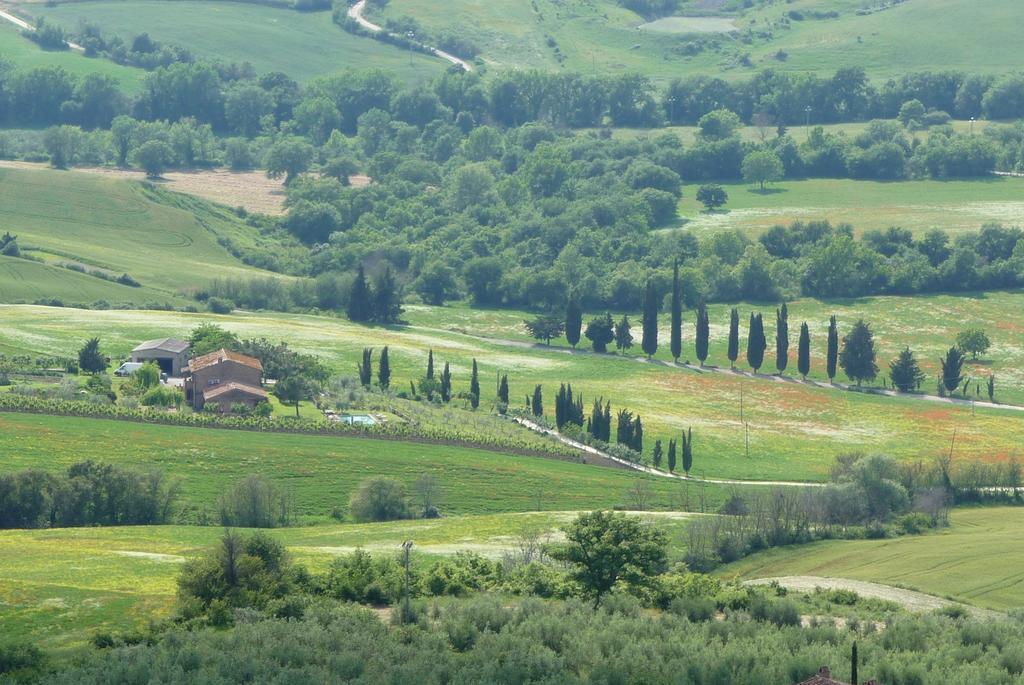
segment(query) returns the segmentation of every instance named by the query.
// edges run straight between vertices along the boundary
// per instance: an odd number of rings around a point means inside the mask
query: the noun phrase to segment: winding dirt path
[[[363,16],[367,0],[360,0],[348,9],[347,16],[355,21],[363,28],[374,33],[385,32],[384,28],[370,21]],[[468,72],[473,71],[473,67],[468,63],[452,54],[431,46],[418,43],[432,54],[459,66],[464,70]]]
[[[925,593],[872,582],[840,578],[832,578],[812,576],[784,576],[762,578],[746,581],[744,585],[765,585],[775,582],[788,589],[799,592],[812,592],[817,588],[850,590],[865,598],[878,599],[893,602],[908,610],[916,612],[925,612],[948,607],[959,607],[980,618],[996,616],[997,612],[968,605]]]

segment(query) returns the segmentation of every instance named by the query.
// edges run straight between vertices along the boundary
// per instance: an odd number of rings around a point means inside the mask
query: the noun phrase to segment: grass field
[[[436,363],[451,362],[456,392],[466,388],[472,359],[479,360],[484,407],[493,403],[496,375],[509,374],[513,404],[519,406],[535,384],[543,384],[549,415],[558,383],[569,382],[584,395],[587,408],[598,395],[611,399],[614,408],[625,407],[642,414],[648,452],[656,438],[667,439],[690,425],[696,434],[695,472],[709,476],[754,479],[823,479],[836,453],[858,450],[886,452],[903,459],[928,459],[948,450],[954,428],[957,432],[955,459],[978,458],[995,461],[1024,455],[1019,438],[1022,415],[1018,412],[964,407],[830,390],[805,385],[680,369],[663,364],[642,364],[633,359],[511,345],[439,329],[441,320],[467,330],[477,319],[476,311],[447,309],[416,311],[409,316],[425,325],[434,316],[438,326],[400,330],[360,327],[344,320],[292,315],[252,314],[225,316],[163,312],[121,311],[98,312],[25,306],[0,307],[0,314],[8,324],[0,334],[0,351],[71,355],[88,335],[101,335],[105,352],[117,358],[143,339],[185,334],[202,321],[215,321],[243,336],[286,340],[296,350],[318,354],[339,372],[352,375],[362,347],[390,345],[394,388],[403,388],[423,375],[428,347],[434,350]],[[977,299],[945,300],[945,306],[955,307],[959,319],[951,317],[946,329],[937,328],[933,307],[900,298],[860,302],[865,312],[881,312],[898,306],[909,307],[908,321],[890,325],[900,327],[897,340],[885,340],[883,351],[926,337],[933,346],[947,345],[944,334],[969,320]],[[825,312],[837,309],[844,329],[853,323],[839,307],[818,306],[814,311],[816,368],[820,368]],[[1008,355],[1019,355],[1016,328],[989,331]],[[515,325],[514,313],[480,313],[482,330]],[[715,347],[711,361],[720,361],[725,308],[713,309]],[[990,314],[1021,310],[1019,296],[995,295]],[[809,310],[795,303],[790,317],[794,332]],[[741,394],[748,428],[749,457],[740,415]],[[1000,398],[1014,381],[999,374]],[[692,333],[687,329],[685,358],[691,356]],[[663,348],[657,359],[664,362],[669,353]],[[1012,360],[1007,359],[1005,375],[1009,377]]]
[[[497,68],[554,68],[607,74],[640,71],[660,82],[687,73],[714,73],[730,79],[744,78],[763,68],[830,75],[842,67],[863,66],[872,78],[884,79],[911,71],[933,70],[936,66],[970,72],[1003,73],[1014,61],[1018,44],[1015,28],[1024,17],[1024,8],[1015,0],[990,0],[981,12],[972,0],[931,0],[927,3],[910,2],[873,14],[857,14],[865,4],[859,0],[798,0],[759,7],[730,18],[668,17],[652,23],[609,0],[535,0],[532,4],[515,0],[452,0],[443,4],[425,0],[391,0],[383,11],[386,18],[412,16],[432,33],[450,27],[474,40],[482,50],[481,59]],[[729,30],[733,25],[739,31],[719,34],[718,47],[691,54],[685,46],[697,35]],[[835,19],[780,22],[789,11],[834,10],[841,14]],[[560,62],[550,39],[564,57]]]
[[[977,231],[984,223],[996,222],[1009,226],[1018,225],[1024,215],[1024,178],[993,177],[979,180],[932,180],[887,182],[840,179],[787,180],[774,184],[763,191],[746,183],[724,184],[730,198],[725,208],[708,214],[695,199],[696,185],[686,186],[680,207],[681,225],[696,232],[726,229],[735,229],[757,234],[777,224],[788,224],[795,221],[828,220],[834,224],[850,223],[857,232],[898,226],[909,229],[919,235],[935,227],[953,233]]]
[[[1024,522],[1024,511],[1020,508],[956,509],[951,515],[951,528],[932,534],[886,540],[828,541],[793,547],[778,548],[757,554],[723,568],[719,573],[747,578],[805,575],[863,580],[898,586],[941,596],[990,609],[1006,610],[1020,607],[1024,602],[1021,568],[1024,563],[1024,547],[1018,544],[1019,531]]]
[[[417,53],[408,52],[374,40],[349,34],[333,23],[330,11],[303,12],[239,2],[146,0],[103,0],[62,4],[51,7],[32,5],[30,12],[73,30],[85,19],[98,24],[106,35],[118,35],[129,42],[135,36],[146,31],[155,40],[184,46],[199,57],[229,63],[251,63],[258,73],[282,71],[300,82],[341,72],[348,68],[379,67],[395,73],[406,82],[420,82],[440,74],[446,68],[441,60]]]
[[[0,219],[18,237],[21,248],[50,262],[71,262],[119,275],[126,272],[148,289],[164,292],[163,300],[182,291],[201,287],[214,277],[265,274],[241,263],[217,242],[220,237],[228,238],[240,246],[252,245],[261,240],[258,232],[227,211],[196,199],[146,186],[138,182],[103,177],[93,174],[47,170],[0,169]],[[40,281],[32,284],[33,274],[28,274],[26,286],[0,284],[4,299],[34,299],[33,293],[50,287]],[[132,301],[147,301],[136,294]],[[22,271],[32,271],[33,267],[22,267]]]
[[[76,304],[89,305],[99,300],[104,300],[113,305],[132,303],[139,305],[149,302],[159,302],[184,303],[182,298],[169,296],[167,292],[146,287],[134,288],[73,271],[57,266],[16,258],[0,256],[0,302],[32,302],[42,299],[48,300],[55,298],[66,304]]]
[[[30,641],[45,649],[70,650],[84,645],[95,632],[143,629],[151,620],[169,616],[175,599],[176,579],[182,561],[216,544],[223,531],[215,527],[159,526],[13,531],[0,531],[0,553],[6,561],[0,568],[0,634],[15,640]],[[332,557],[360,546],[375,553],[397,552],[403,540],[414,540],[414,560],[419,562],[432,555],[467,550],[495,557],[513,545],[515,536],[525,530],[552,530],[572,519],[573,512],[552,512],[458,517],[437,520],[358,525],[340,525],[272,530],[269,534],[284,541],[295,560],[314,570],[322,570]],[[682,535],[685,518],[652,516],[651,520],[677,541]]]
[[[93,73],[108,75],[116,79],[122,89],[129,93],[137,93],[146,74],[143,70],[119,65],[107,60],[88,58],[76,51],[44,51],[35,43],[20,35],[20,29],[5,21],[0,21],[0,56],[11,61],[18,70],[55,66],[62,68],[69,73],[79,77]]]

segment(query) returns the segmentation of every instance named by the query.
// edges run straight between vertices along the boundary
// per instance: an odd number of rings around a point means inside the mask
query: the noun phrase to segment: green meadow
[[[428,349],[433,349],[436,365],[451,362],[455,392],[466,389],[473,358],[479,363],[484,408],[493,405],[497,375],[508,373],[513,405],[520,406],[536,384],[544,385],[546,408],[550,417],[558,384],[567,382],[584,395],[587,410],[596,397],[610,398],[614,408],[627,408],[642,415],[648,452],[656,438],[665,440],[692,426],[696,439],[694,472],[711,477],[799,480],[824,479],[836,454],[851,451],[885,452],[901,459],[928,459],[948,451],[954,429],[957,433],[955,457],[995,461],[1024,456],[1019,437],[1023,415],[1018,412],[841,391],[800,383],[726,373],[708,373],[672,366],[667,349],[667,321],[663,316],[662,347],[654,363],[643,363],[634,354],[627,358],[535,346],[524,340],[506,342],[443,329],[440,323],[428,326],[430,316],[457,323],[460,312],[471,322],[477,314],[471,310],[410,310],[413,327],[388,329],[358,326],[341,319],[283,314],[238,314],[229,316],[145,311],[91,311],[25,306],[0,307],[0,314],[8,324],[0,334],[0,352],[71,355],[87,336],[100,335],[106,353],[119,360],[141,339],[185,335],[202,321],[213,321],[243,336],[285,340],[296,350],[317,354],[337,372],[352,376],[363,346],[390,346],[394,388],[402,389],[423,376]],[[879,365],[886,366],[886,352],[929,335],[936,350],[948,345],[945,336],[970,321],[973,299],[947,300],[946,306],[963,305],[962,316],[935,330],[937,319],[922,299],[892,298],[887,309],[904,306],[924,321],[885,317],[900,335],[885,344]],[[845,330],[858,315],[885,311],[887,299],[878,298],[872,308],[844,313],[835,306],[817,304],[813,313],[795,303],[791,315],[793,338],[804,316],[815,323],[815,367],[821,372],[826,312],[836,311]],[[1021,388],[1019,372],[1011,377],[1012,357],[997,367],[999,397],[1010,401],[1012,387]],[[713,309],[715,344],[710,362],[723,363],[725,308]],[[512,312],[482,313],[492,329],[515,324]],[[1011,330],[992,329],[998,346],[1016,346],[1018,335]],[[993,317],[1008,302],[1020,313],[1019,296],[992,295],[1005,300],[988,310]],[[685,358],[692,358],[692,329],[687,329]],[[921,353],[922,359],[934,365],[931,354]],[[881,316],[867,317],[885,328]],[[469,331],[465,321],[451,325]]]
[[[257,73],[282,72],[301,82],[342,72],[348,68],[382,68],[394,73],[407,82],[425,81],[441,73],[446,64],[437,58],[402,50],[374,40],[349,34],[333,23],[330,11],[306,12],[239,2],[148,0],[102,0],[33,7],[31,12],[73,30],[84,20],[98,24],[106,35],[118,35],[129,42],[135,36],[146,31],[154,40],[185,46],[198,57],[228,63],[251,63]]]
[[[119,276],[127,272],[149,292],[162,292],[161,302],[205,285],[214,277],[249,276],[267,273],[243,264],[217,241],[222,238],[244,248],[267,240],[228,210],[190,196],[167,192],[154,185],[71,171],[0,169],[0,219],[19,241],[22,250],[51,263],[69,263]],[[53,291],[45,294],[55,298],[65,270],[41,272],[38,267],[19,266],[20,280],[0,284],[3,300],[32,300],[47,287],[48,274],[55,274]],[[125,301],[148,302],[134,287],[113,293],[103,280],[87,277],[98,282],[82,291],[94,292],[113,303]],[[86,294],[71,301],[91,301]]]
[[[1021,584],[1021,566],[1024,561],[1024,549],[1016,542],[1024,519],[1024,510],[1018,507],[959,509],[951,512],[951,527],[930,534],[886,540],[826,541],[797,546],[778,548],[759,553],[720,569],[721,575],[735,575],[745,579],[802,575],[865,580],[933,594],[989,609],[1004,610],[1019,608],[1024,602],[1024,589]]]
[[[679,208],[680,226],[698,233],[716,230],[739,230],[755,235],[775,225],[787,225],[796,221],[827,220],[834,224],[850,223],[857,233],[894,226],[909,229],[919,236],[931,229],[940,228],[950,233],[974,232],[987,223],[1001,223],[1008,226],[1018,225],[1024,212],[1024,179],[1012,177],[994,177],[977,180],[925,180],[890,182],[843,179],[784,180],[762,189],[745,183],[722,184],[728,194],[728,202],[723,209],[708,213],[695,199],[697,184],[687,185]]]

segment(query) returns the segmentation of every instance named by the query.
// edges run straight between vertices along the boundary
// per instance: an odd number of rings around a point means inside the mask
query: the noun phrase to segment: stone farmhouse
[[[268,394],[262,387],[262,365],[258,359],[223,349],[194,358],[189,363],[184,384],[186,400],[195,410],[200,411],[208,404],[217,404],[221,412],[229,412],[233,405],[244,404],[251,409],[261,402],[267,400]]]

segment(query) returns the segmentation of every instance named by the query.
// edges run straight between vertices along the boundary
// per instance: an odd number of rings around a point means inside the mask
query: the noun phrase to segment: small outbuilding
[[[188,363],[190,346],[188,342],[172,338],[145,341],[132,350],[131,357],[131,362],[136,363],[154,362],[159,366],[162,373],[175,377],[181,376]]]

